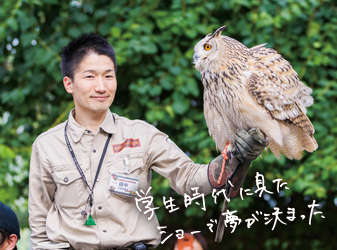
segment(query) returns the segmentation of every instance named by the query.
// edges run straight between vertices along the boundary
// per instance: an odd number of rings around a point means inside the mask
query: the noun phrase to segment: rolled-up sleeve
[[[31,240],[35,248],[37,243],[49,240],[47,236],[46,229],[46,220],[48,212],[53,202],[56,187],[51,174],[45,169],[46,162],[44,162],[35,144],[33,144],[31,158],[30,163],[29,186],[29,222],[32,232],[31,236]]]
[[[198,187],[199,193],[208,194],[212,192],[212,188],[208,181],[207,172],[207,165],[196,164],[165,134],[153,127],[149,130],[151,131],[149,145],[149,157],[148,162],[153,170],[169,180],[171,187],[178,193],[182,195],[186,194],[190,195],[195,192],[191,188]]]

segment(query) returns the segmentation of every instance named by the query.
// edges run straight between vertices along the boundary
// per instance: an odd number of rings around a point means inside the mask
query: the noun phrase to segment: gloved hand
[[[263,150],[268,144],[268,140],[266,140],[264,136],[260,130],[253,128],[247,132],[244,130],[238,130],[236,135],[235,148],[231,154],[233,155],[231,161],[227,160],[223,176],[219,185],[217,182],[219,178],[224,158],[220,155],[211,161],[208,167],[208,178],[210,183],[212,187],[217,189],[222,188],[226,186],[228,179],[234,185],[231,197],[238,191],[241,186],[244,179],[247,173],[249,168],[250,162],[257,158],[263,151]]]
[[[241,162],[248,161],[252,161],[258,157],[263,151],[263,150],[267,145],[268,147],[268,140],[266,140],[262,132],[257,128],[258,129],[252,128],[254,129],[250,129],[247,133],[245,130],[238,130],[236,135],[235,148],[236,148],[235,157]]]

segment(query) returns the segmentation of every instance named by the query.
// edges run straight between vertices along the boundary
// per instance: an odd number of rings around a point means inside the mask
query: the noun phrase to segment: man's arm
[[[174,142],[170,140],[168,136],[155,128],[152,125],[148,132],[150,140],[149,143],[149,155],[147,164],[155,171],[170,181],[170,186],[178,193],[182,195],[187,194],[191,195],[195,192],[190,188],[199,187],[198,192],[206,195],[212,192],[213,189],[208,181],[207,174],[207,165],[203,165],[194,163]]]
[[[154,170],[169,180],[172,188],[181,195],[194,193],[190,188],[199,187],[199,193],[210,194],[214,188],[220,188],[224,187],[227,180],[224,178],[220,185],[215,185],[216,181],[211,182],[210,175],[210,170],[218,171],[220,173],[223,158],[222,154],[210,163],[216,163],[221,162],[215,170],[205,165],[196,164],[175,144],[165,134],[153,127],[152,127],[151,131],[150,152],[148,162]],[[241,165],[243,161],[249,167],[251,161],[261,154],[265,146],[266,143],[257,141],[258,136],[253,133],[253,129],[249,133],[243,130],[237,133],[236,150],[234,153],[234,158],[232,163],[227,165],[232,167],[234,172],[236,167]],[[263,135],[259,133],[262,137],[264,139]],[[208,164],[214,166],[216,164]],[[245,174],[242,179],[243,182]]]
[[[43,160],[39,154],[38,150],[33,143],[30,165],[29,184],[29,222],[32,232],[31,236],[31,240],[35,247],[37,243],[43,242],[49,240],[46,233],[46,221],[48,212],[52,204],[56,187],[52,177],[50,173],[45,169]]]

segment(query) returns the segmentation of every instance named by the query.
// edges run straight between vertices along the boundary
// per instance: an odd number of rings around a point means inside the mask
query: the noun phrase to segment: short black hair
[[[113,48],[106,39],[99,35],[92,32],[90,33],[86,33],[79,36],[70,42],[62,50],[61,56],[62,56],[61,66],[61,70],[64,78],[66,76],[74,80],[74,73],[77,69],[78,66],[83,58],[87,55],[93,53],[100,55],[104,55],[109,57],[113,61],[114,65],[115,75],[117,71],[117,66],[115,52]]]
[[[10,233],[9,233],[5,230],[1,228],[0,229],[0,247],[2,247],[5,241],[5,240],[9,240],[10,236]],[[16,245],[13,249],[13,250],[17,250],[17,246]]]

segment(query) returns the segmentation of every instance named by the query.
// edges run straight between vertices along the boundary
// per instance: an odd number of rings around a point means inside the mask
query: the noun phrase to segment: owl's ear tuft
[[[219,34],[220,36],[222,32],[226,27],[226,25],[225,25],[221,27],[216,30],[212,36],[214,38],[219,36]]]
[[[208,33],[210,34],[207,34],[205,38],[212,36],[212,33]]]

